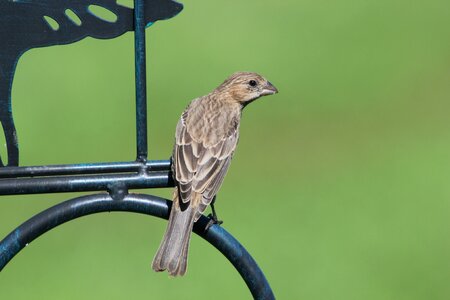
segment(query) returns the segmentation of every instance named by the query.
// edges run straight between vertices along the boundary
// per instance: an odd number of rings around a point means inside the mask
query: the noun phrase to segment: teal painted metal
[[[134,10],[117,4],[115,0],[83,0],[71,1],[49,0],[22,0],[12,1],[0,0],[0,39],[4,46],[0,50],[0,120],[6,137],[8,158],[5,164],[0,156],[0,195],[35,194],[92,191],[107,191],[107,193],[81,197],[64,202],[42,212],[24,223],[0,242],[0,270],[19,252],[29,243],[46,232],[59,225],[79,217],[103,211],[123,211],[143,213],[167,219],[169,214],[171,202],[154,196],[128,194],[129,189],[161,188],[174,186],[170,161],[148,161],[147,121],[146,58],[145,30],[155,22],[173,17],[181,11],[183,7],[180,3],[170,0],[134,0]],[[64,165],[19,167],[19,150],[11,106],[11,91],[15,68],[19,59],[23,53],[32,48],[72,43],[89,36],[100,39],[113,38],[133,29],[135,33],[136,101],[136,160],[131,162],[122,162]],[[208,226],[210,219],[203,216],[195,224],[194,231],[220,250],[237,269],[247,284],[255,299],[274,299],[274,295],[264,275],[254,260],[241,244],[222,228],[217,225]],[[104,20],[92,13],[88,7],[92,4],[103,7],[113,13],[118,18],[114,21]],[[79,19],[79,24],[63,13],[69,8]],[[56,26],[45,20],[52,20],[56,22]]]
[[[135,14],[134,13],[135,34],[135,70],[136,74],[135,78],[136,90],[136,127],[137,155],[136,160],[145,163],[147,159],[148,153],[147,128],[147,107],[146,62],[146,52],[145,25],[146,27],[144,4],[144,0],[134,0]]]
[[[99,39],[108,39],[117,37],[128,31],[134,31],[134,13],[133,9],[119,5],[115,0],[84,0],[72,1],[50,0],[20,0],[12,1],[0,0],[0,39],[1,43],[0,54],[0,119],[6,139],[8,159],[6,164],[0,157],[0,167],[5,165],[12,166],[19,166],[19,149],[16,130],[14,123],[11,102],[12,83],[16,66],[19,59],[25,52],[33,48],[74,43],[86,37],[91,37]],[[157,21],[171,18],[178,14],[183,7],[180,3],[170,0],[139,0],[146,8],[141,10],[141,16],[144,27]],[[112,22],[103,19],[95,14],[88,8],[92,5],[103,7],[117,17],[116,21]],[[68,8],[80,18],[81,24],[77,24],[64,13]],[[47,20],[53,19],[58,26],[55,30]]]
[[[172,202],[155,196],[138,194],[129,194],[119,187],[111,192],[111,195],[101,194],[85,196],[66,201],[44,211],[25,222],[0,242],[0,270],[4,268],[9,261],[28,244],[46,232],[64,223],[83,216],[101,212],[123,211],[147,214],[161,218],[168,219]],[[195,223],[193,231],[218,249],[234,266],[246,283],[254,299],[263,300],[276,299],[263,273],[256,262],[242,245],[230,234],[223,228],[215,224],[206,229],[210,221],[207,217],[203,216]]]

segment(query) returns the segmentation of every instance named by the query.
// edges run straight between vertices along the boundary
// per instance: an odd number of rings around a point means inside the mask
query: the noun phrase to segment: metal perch
[[[172,202],[152,195],[136,194],[126,194],[125,190],[118,188],[109,194],[105,193],[80,197],[56,205],[38,214],[21,225],[0,242],[0,270],[19,252],[28,244],[46,232],[64,223],[77,218],[95,213],[117,211],[124,211],[145,214],[168,219]],[[210,243],[222,253],[234,266],[243,278],[255,299],[275,299],[267,280],[255,261],[241,244],[223,228],[217,225],[213,225],[206,231],[205,229],[209,221],[208,217],[203,216],[195,223],[194,232]]]
[[[38,214],[25,222],[0,242],[0,270],[29,243],[53,228],[74,219],[99,212],[120,211],[140,213],[168,219],[171,201],[149,195],[127,193],[131,189],[165,188],[174,186],[170,169],[170,161],[166,160],[160,161],[148,160],[147,122],[146,67],[145,28],[157,21],[172,18],[184,8],[180,3],[170,0],[135,0],[134,9],[121,6],[114,0],[83,0],[71,1],[49,0],[0,0],[0,39],[2,43],[0,50],[0,120],[7,144],[7,160],[0,158],[0,195],[11,195],[95,191],[103,191],[103,193],[80,197],[56,205]],[[136,99],[136,160],[131,162],[121,162],[63,165],[19,167],[19,150],[11,103],[12,84],[17,63],[23,53],[33,48],[73,43],[89,36],[100,39],[114,38],[128,31],[135,31]],[[254,260],[241,244],[219,225],[213,225],[206,231],[209,218],[202,216],[194,226],[194,231],[223,253],[239,272],[246,283],[255,299],[275,299],[272,291],[264,275]],[[93,13],[90,9],[92,5],[102,7],[116,16],[115,20],[105,20]]]

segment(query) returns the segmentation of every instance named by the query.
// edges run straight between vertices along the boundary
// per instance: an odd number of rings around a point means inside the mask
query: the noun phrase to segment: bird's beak
[[[278,93],[278,89],[271,83],[268,81],[264,87],[261,94],[262,96],[275,94]]]

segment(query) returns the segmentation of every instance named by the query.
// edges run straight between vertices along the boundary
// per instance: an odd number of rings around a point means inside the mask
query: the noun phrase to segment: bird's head
[[[237,72],[232,75],[228,78],[219,86],[217,90],[222,93],[226,93],[228,97],[231,101],[235,101],[244,106],[259,98],[263,96],[270,95],[274,94],[278,92],[277,88],[273,85],[266,79],[260,75],[256,73],[248,72]]]

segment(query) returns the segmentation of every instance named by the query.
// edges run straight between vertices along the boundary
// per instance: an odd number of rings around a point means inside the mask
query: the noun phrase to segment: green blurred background
[[[264,98],[246,108],[241,126],[241,140],[231,168],[218,197],[217,208],[225,228],[241,241],[258,262],[279,299],[450,299],[450,184],[450,4],[449,0],[407,1],[378,0],[308,1],[230,0],[226,1],[184,0],[185,10],[174,19],[158,23],[147,30],[148,47],[149,141],[150,159],[166,159],[170,156],[175,126],[181,112],[191,99],[207,93],[235,71],[255,71],[264,75],[279,88],[279,95]],[[72,221],[39,238],[17,256],[0,275],[0,299],[247,299],[251,296],[240,276],[222,255],[199,237],[193,236],[188,274],[183,278],[171,279],[167,275],[152,272],[150,264],[164,231],[166,222],[149,216],[121,213],[111,213],[91,216]],[[135,155],[133,34],[129,33],[117,39],[104,41],[89,39],[67,46],[34,49],[23,56],[17,69],[13,93],[13,108],[20,141],[22,165],[52,164],[133,160]],[[49,195],[5,197],[0,198],[0,236],[4,236],[25,220],[46,208],[76,195]],[[143,191],[170,198],[170,189]]]

